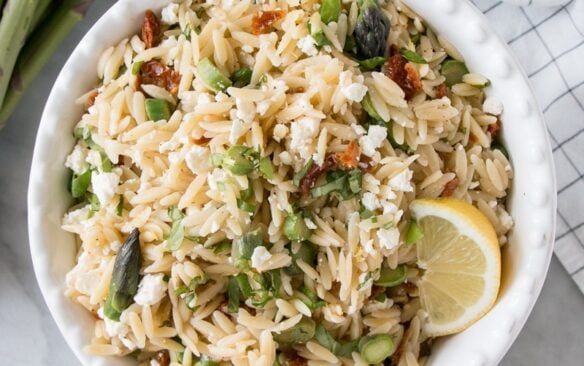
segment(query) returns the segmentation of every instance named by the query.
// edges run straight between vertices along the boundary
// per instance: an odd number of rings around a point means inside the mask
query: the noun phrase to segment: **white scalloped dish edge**
[[[498,364],[521,330],[541,290],[552,253],[555,227],[556,193],[552,155],[543,118],[521,68],[506,45],[490,27],[486,18],[467,0],[406,0],[408,5],[455,46],[465,57],[470,69],[487,76],[492,82],[491,92],[504,102],[503,136],[515,170],[512,191],[508,203],[516,225],[503,252],[503,282],[498,301],[492,310],[472,327],[457,335],[440,339],[434,346],[429,366],[485,366]],[[82,113],[81,107],[75,105],[76,99],[95,84],[94,71],[100,51],[138,30],[145,8],[159,9],[171,0],[120,0],[95,24],[78,45],[62,70],[51,92],[39,127],[31,170],[28,199],[28,218],[31,255],[38,283],[52,315],[65,339],[83,365],[102,366],[135,365],[130,358],[95,357],[84,353],[82,347],[90,342],[93,331],[94,318],[80,306],[75,304],[64,296],[66,274],[75,264],[76,242],[74,236],[61,230],[60,223],[71,202],[66,186],[68,173],[63,163],[75,142],[70,131]]]

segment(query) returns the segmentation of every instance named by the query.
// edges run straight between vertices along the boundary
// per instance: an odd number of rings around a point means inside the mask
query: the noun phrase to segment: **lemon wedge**
[[[417,222],[424,236],[417,243],[418,264],[423,273],[418,283],[422,307],[429,315],[424,329],[429,336],[438,336],[456,333],[468,328],[490,310],[496,301],[500,285],[501,273],[501,257],[499,244],[494,228],[487,218],[476,208],[470,204],[456,199],[421,199],[411,202],[411,211],[413,219]]]

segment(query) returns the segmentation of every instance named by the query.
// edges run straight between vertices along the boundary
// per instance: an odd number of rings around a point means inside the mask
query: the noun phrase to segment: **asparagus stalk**
[[[39,25],[49,12],[50,10],[50,5],[54,5],[55,1],[49,0],[37,0],[37,6],[33,16],[32,23],[29,29],[28,34],[29,35],[36,30]]]
[[[35,0],[11,0],[5,5],[2,18],[0,22],[0,106],[2,104],[15,63],[19,53],[23,45],[37,5]]]
[[[9,117],[16,107],[22,95],[42,69],[52,54],[58,47],[74,26],[84,17],[89,6],[93,0],[65,0],[55,11],[48,20],[41,25],[31,36],[25,47],[22,51],[12,77],[10,88],[7,93],[5,101],[0,110],[0,128],[4,125]]]

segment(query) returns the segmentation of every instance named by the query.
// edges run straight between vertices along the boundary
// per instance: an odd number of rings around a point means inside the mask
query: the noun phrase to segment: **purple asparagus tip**
[[[23,89],[22,79],[20,73],[21,72],[15,72],[12,76],[10,83],[11,83],[11,88],[14,90],[19,92],[24,90]]]
[[[85,0],[83,1],[82,1],[77,5],[73,7],[73,11],[77,13],[83,17],[85,16],[89,8],[93,1],[94,0]]]

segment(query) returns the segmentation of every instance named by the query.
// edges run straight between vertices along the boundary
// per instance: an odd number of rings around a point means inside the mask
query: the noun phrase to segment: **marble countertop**
[[[70,53],[86,31],[115,0],[102,0],[94,2],[86,18],[79,24],[53,57],[27,93],[19,107],[4,129],[0,131],[0,172],[0,227],[0,354],[4,365],[48,365],[71,366],[80,364],[65,343],[49,313],[38,288],[33,272],[28,243],[26,217],[26,201],[28,178],[36,131],[45,101],[56,76]],[[538,365],[573,365],[582,364],[584,349],[580,344],[584,336],[584,298],[558,261],[554,258],[542,293],[525,327],[501,364],[507,366]]]

